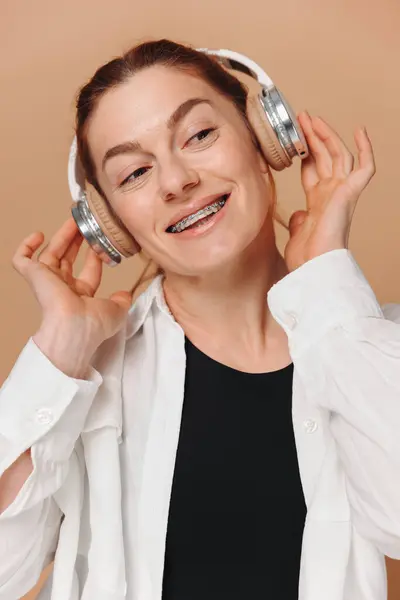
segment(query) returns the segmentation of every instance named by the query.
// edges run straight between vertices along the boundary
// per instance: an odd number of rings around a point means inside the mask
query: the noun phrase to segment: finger
[[[354,164],[354,157],[341,138],[321,117],[312,117],[312,125],[316,134],[325,145],[332,159],[332,174],[334,177],[343,178],[348,176],[352,171]]]
[[[129,310],[129,309],[132,304],[132,299],[133,295],[132,292],[128,291],[120,291],[114,293],[110,296],[110,300],[125,310]]]
[[[21,275],[25,275],[26,269],[32,262],[32,258],[36,251],[40,247],[44,240],[44,234],[41,232],[34,232],[24,239],[18,247],[12,259],[12,265]]]
[[[72,286],[74,282],[73,272],[73,268],[71,263],[66,259],[62,258],[60,262],[60,265],[59,270],[63,279],[68,285]]]
[[[319,179],[324,179],[332,177],[332,160],[330,154],[325,145],[316,134],[313,127],[310,115],[306,111],[299,114],[298,120],[301,126],[310,150],[311,155],[315,161],[316,169]]]
[[[49,245],[48,243],[44,245],[44,246],[38,253],[35,257],[32,257],[37,263],[39,260],[47,250]]]
[[[315,158],[311,153],[307,158],[302,161],[301,166],[301,180],[303,188],[306,192],[317,185],[320,180],[320,177],[317,170]]]
[[[73,282],[73,270],[74,264],[84,239],[79,230],[77,232],[69,247],[62,258],[61,257],[59,268],[63,278],[70,286]]]
[[[84,240],[84,238],[80,232],[81,231],[77,231],[68,248],[62,257],[72,263],[74,263],[81,247]]]
[[[79,277],[76,281],[77,288],[90,290],[90,295],[94,295],[101,283],[103,262],[97,254],[89,247],[87,253],[84,265]]]
[[[375,158],[371,141],[365,128],[359,128],[355,134],[355,140],[358,152],[358,166],[349,177],[349,184],[360,193],[365,188],[376,172]]]
[[[77,233],[78,229],[74,219],[71,216],[53,236],[47,246],[40,254],[40,262],[53,267],[58,267],[61,260],[73,241]]]
[[[295,235],[300,228],[302,226],[308,215],[308,212],[304,210],[299,210],[292,214],[292,215],[289,222],[289,228],[290,236],[291,236]]]

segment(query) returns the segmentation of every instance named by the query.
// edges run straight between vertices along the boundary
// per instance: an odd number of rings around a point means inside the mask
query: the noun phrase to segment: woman
[[[143,251],[163,270],[131,308],[131,293],[119,292],[104,300],[95,296],[101,280],[101,260],[90,250],[79,278],[71,272],[83,238],[70,218],[38,255],[44,236],[35,232],[18,247],[13,264],[30,285],[43,310],[42,324],[21,354],[2,391],[0,428],[2,439],[0,599],[20,598],[37,580],[42,569],[55,556],[54,572],[42,596],[58,600],[152,600],[270,598],[317,600],[380,600],[386,597],[384,554],[400,558],[399,422],[400,418],[400,306],[391,304],[382,309],[347,247],[351,221],[359,197],[375,172],[373,151],[365,129],[355,131],[358,164],[337,134],[321,119],[302,113],[299,119],[312,154],[301,166],[307,210],[295,212],[289,224],[290,238],[282,258],[276,247],[273,226],[275,198],[269,170],[246,120],[246,91],[238,81],[207,56],[168,41],[145,43],[100,69],[78,98],[77,139],[86,177],[104,197]],[[216,212],[185,229],[182,219],[217,201]],[[124,152],[121,143],[135,141]]]

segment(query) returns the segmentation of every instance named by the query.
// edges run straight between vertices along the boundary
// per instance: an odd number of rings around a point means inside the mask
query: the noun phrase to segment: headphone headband
[[[77,141],[76,135],[74,137],[71,144],[68,161],[68,180],[70,193],[75,203],[82,199],[85,193],[85,179],[81,163],[78,156]]]
[[[227,69],[239,71],[257,80],[262,87],[269,88],[274,87],[274,83],[264,70],[255,62],[248,57],[237,52],[226,49],[214,50],[203,48],[198,48],[197,50],[204,53],[218,57],[219,62]]]

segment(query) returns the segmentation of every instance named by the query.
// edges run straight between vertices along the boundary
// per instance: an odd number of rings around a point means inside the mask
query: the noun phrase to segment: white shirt
[[[71,379],[54,366],[30,339],[2,388],[0,398],[0,474],[31,446],[34,469],[13,503],[0,515],[0,600],[17,600],[35,584],[44,566],[54,558],[54,571],[40,597],[55,600],[161,600],[167,520],[184,393],[185,365],[184,332],[167,310],[159,276],[130,309],[126,327],[97,350],[87,381]],[[308,262],[273,286],[267,296],[272,315],[287,333],[294,366],[292,414],[301,478],[308,511],[304,531],[299,588],[300,600],[384,600],[387,594],[384,554],[400,559],[400,305],[392,304],[381,307],[349,250],[334,250]],[[266,422],[266,436],[275,423]]]

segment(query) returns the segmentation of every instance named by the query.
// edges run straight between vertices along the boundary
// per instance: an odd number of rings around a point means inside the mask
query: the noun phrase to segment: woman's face
[[[267,221],[271,203],[266,164],[257,151],[246,126],[233,104],[200,78],[172,68],[155,66],[139,72],[124,84],[108,92],[101,100],[91,119],[87,134],[99,184],[115,211],[144,251],[166,271],[192,276],[205,274],[235,260],[259,235]],[[212,206],[207,211],[197,212],[207,206]],[[196,217],[184,219],[197,213]]]

